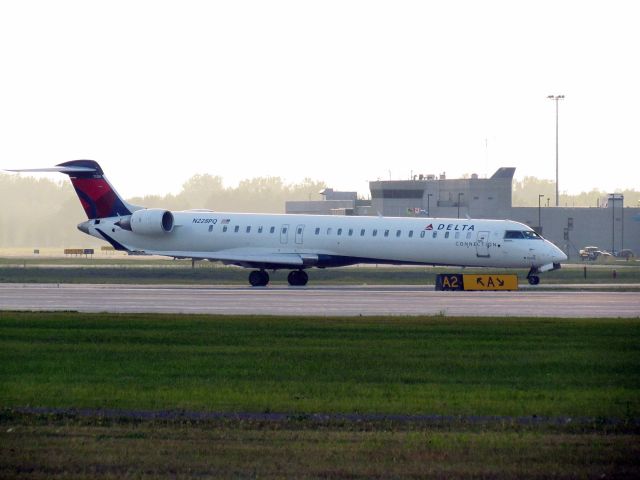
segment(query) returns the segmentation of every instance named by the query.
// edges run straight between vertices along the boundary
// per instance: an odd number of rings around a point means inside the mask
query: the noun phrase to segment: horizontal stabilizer
[[[27,169],[8,169],[5,171],[16,172],[44,172],[42,173],[50,172],[70,174],[71,173],[87,173],[94,172],[97,170],[91,167],[73,166],[60,166],[56,167],[43,168]]]

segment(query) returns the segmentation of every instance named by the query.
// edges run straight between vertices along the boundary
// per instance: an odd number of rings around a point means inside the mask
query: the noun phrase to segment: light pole
[[[611,251],[612,255],[615,250],[615,194],[610,194],[611,201],[612,215],[612,247]]]
[[[430,210],[430,197],[434,195],[430,193],[428,193],[427,196],[427,215],[432,216]]]
[[[624,248],[624,196],[625,195],[621,194],[621,250],[625,249]]]
[[[541,199],[544,198],[545,195],[543,194],[539,194],[538,197],[538,215],[539,219],[538,224],[539,231],[537,232],[541,235],[542,234],[541,215]]]
[[[458,193],[457,210],[457,217],[459,220],[460,216],[460,197],[464,195],[464,193]]]
[[[559,205],[559,198],[558,167],[558,108],[558,104],[559,100],[566,98],[564,95],[548,95],[547,98],[555,101],[556,107],[556,207],[560,206]]]

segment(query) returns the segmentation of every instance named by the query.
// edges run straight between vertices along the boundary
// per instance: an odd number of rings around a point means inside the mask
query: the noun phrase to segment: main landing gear
[[[268,273],[264,270],[255,270],[250,273],[249,278],[249,282],[253,287],[264,286],[268,284],[270,279]],[[306,272],[302,270],[295,270],[290,272],[287,278],[289,285],[294,286],[303,286],[307,284],[308,280],[308,276]]]
[[[308,275],[302,270],[295,270],[290,272],[287,278],[289,285],[294,286],[303,286],[307,284],[308,280]]]
[[[534,267],[532,267],[528,273],[527,275],[527,279],[530,285],[538,285],[540,281],[540,277],[537,275],[538,271],[538,269]]]
[[[249,282],[253,287],[262,286],[266,286],[269,282],[270,279],[268,273],[264,270],[255,270],[250,273],[249,278]]]

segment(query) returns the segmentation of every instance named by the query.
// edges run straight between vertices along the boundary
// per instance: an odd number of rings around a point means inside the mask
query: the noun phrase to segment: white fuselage
[[[438,265],[504,267],[508,268],[525,267],[539,268],[566,260],[566,255],[552,243],[539,237],[505,238],[505,232],[533,232],[527,225],[508,220],[370,217],[304,215],[220,213],[208,211],[173,212],[174,224],[171,231],[143,234],[119,227],[117,217],[88,221],[78,226],[82,231],[123,246],[128,250],[175,257],[211,259],[238,265],[269,268],[289,268],[324,267],[363,263],[419,264]]]

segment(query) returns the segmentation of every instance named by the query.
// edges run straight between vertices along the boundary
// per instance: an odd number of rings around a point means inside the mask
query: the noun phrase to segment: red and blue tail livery
[[[132,210],[121,198],[105,177],[103,172],[98,163],[92,160],[75,160],[56,165],[63,168],[62,173],[68,174],[89,220],[90,219],[125,216],[132,214]]]
[[[122,199],[104,176],[104,172],[98,163],[92,160],[74,160],[60,164],[56,166],[66,168],[61,172],[67,174],[70,178],[86,214],[88,219],[111,217],[121,217],[132,213],[131,209],[127,203]]]
[[[57,172],[66,174],[70,177],[71,181],[89,220],[104,218],[129,216],[141,207],[134,207],[123,200],[105,177],[102,169],[96,161],[90,160],[74,160],[59,164],[55,167],[31,169],[7,170],[15,172]]]

